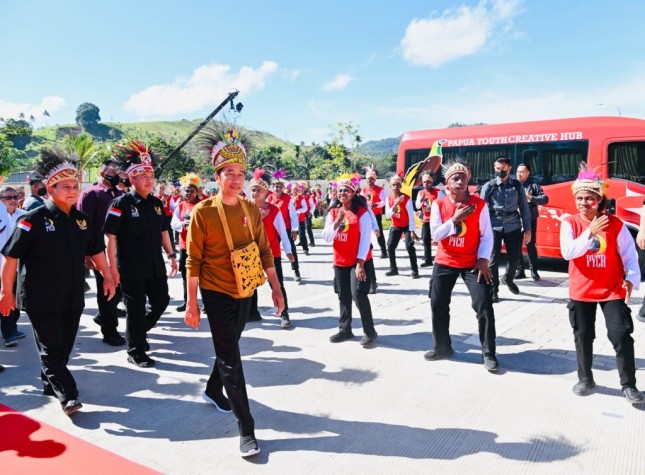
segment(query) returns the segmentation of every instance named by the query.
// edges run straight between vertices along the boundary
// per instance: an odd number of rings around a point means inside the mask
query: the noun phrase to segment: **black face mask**
[[[113,188],[116,188],[121,181],[120,177],[118,175],[114,175],[112,176],[105,176],[105,178],[110,184]]]
[[[132,187],[131,186],[131,183],[129,179],[130,178],[126,178],[122,180],[121,179],[121,184],[122,183],[128,188]]]
[[[498,177],[503,179],[504,178],[509,175],[507,170],[503,170],[501,171],[494,172],[496,173],[494,174]]]
[[[44,197],[47,193],[47,191],[45,187],[38,189],[37,194],[40,197]]]

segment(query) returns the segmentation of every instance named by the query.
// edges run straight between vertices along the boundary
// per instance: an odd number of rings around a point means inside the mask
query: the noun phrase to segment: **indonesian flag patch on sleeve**
[[[24,220],[22,220],[18,223],[17,227],[27,232],[29,232],[31,229],[32,225],[31,223]]]
[[[122,213],[123,212],[119,209],[114,207],[111,207],[108,212],[108,214],[113,215],[117,217],[120,217]]]

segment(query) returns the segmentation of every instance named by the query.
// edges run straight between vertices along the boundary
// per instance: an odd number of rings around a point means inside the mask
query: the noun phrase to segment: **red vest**
[[[375,185],[373,189],[368,186],[361,190],[361,194],[367,199],[370,206],[374,203],[380,203],[380,193],[382,192],[383,188]],[[382,205],[377,207],[372,207],[372,212],[373,210],[374,215],[382,215]]]
[[[297,210],[301,208],[307,208],[307,211],[299,213],[298,214],[298,218],[299,222],[305,222],[306,220],[306,216],[308,212],[308,205],[307,201],[305,197],[300,195],[296,197],[294,201],[294,205],[296,209]]]
[[[289,211],[289,204],[291,200],[291,196],[285,193],[282,193],[281,197],[278,199],[274,193],[269,196],[267,201],[271,204],[277,206],[281,213],[286,226],[287,232],[294,228],[292,228]]]
[[[277,207],[271,204],[268,204],[269,208],[269,212],[263,219],[263,223],[264,227],[272,252],[274,258],[278,258],[281,256],[280,243],[279,235],[274,222],[277,215],[280,211]]]
[[[480,242],[480,215],[486,203],[481,198],[471,195],[467,205],[473,204],[477,205],[475,211],[457,226],[458,233],[447,237],[439,241],[435,262],[443,265],[461,269],[468,268],[474,268],[478,259],[478,253]],[[443,224],[452,218],[457,208],[458,204],[451,201],[449,197],[442,197],[436,201]]]
[[[425,189],[419,190],[419,194],[421,197],[421,210],[423,213],[422,221],[425,223],[429,223],[430,219],[431,205],[433,201],[437,199],[438,193],[438,189],[434,188],[429,192]]]
[[[190,214],[192,210],[195,205],[186,200],[183,200],[177,205],[179,209],[179,217],[182,222],[185,220],[190,218]],[[179,235],[179,249],[186,249],[186,240],[188,229],[188,227],[183,227]]]
[[[617,246],[617,239],[623,225],[622,221],[614,216],[609,215],[609,226],[593,238],[592,248],[580,257],[570,260],[568,269],[570,282],[569,287],[569,294],[571,299],[581,301],[598,302],[625,298],[626,290],[622,287],[625,273],[622,261]],[[580,216],[568,216],[564,219],[572,226],[575,239],[588,230],[589,223]]]
[[[333,265],[341,267],[350,267],[356,265],[360,239],[360,227],[359,220],[367,211],[365,207],[360,207],[357,214],[345,209],[344,224],[338,232],[333,243]],[[335,221],[340,208],[334,208],[329,211],[333,221]],[[370,260],[372,257],[370,249],[365,260]]]
[[[410,221],[410,216],[408,216],[407,207],[406,209],[407,203],[410,199],[407,195],[402,195],[403,199],[396,208],[393,208],[393,204],[397,198],[392,194],[387,197],[389,207],[392,208],[392,225],[395,227],[404,228],[408,229]]]

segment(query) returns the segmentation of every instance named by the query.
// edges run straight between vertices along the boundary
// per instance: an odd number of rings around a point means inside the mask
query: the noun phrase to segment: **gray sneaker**
[[[244,436],[240,435],[240,455],[243,457],[249,457],[260,453],[260,449],[257,443],[256,438],[252,435]]]
[[[495,355],[492,355],[488,354],[483,356],[485,369],[490,372],[497,372],[499,369],[499,364],[497,360]]]

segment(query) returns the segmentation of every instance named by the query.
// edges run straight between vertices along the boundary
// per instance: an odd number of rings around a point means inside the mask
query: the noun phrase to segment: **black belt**
[[[513,216],[519,214],[519,212],[517,211],[510,211],[510,212],[494,210],[494,214],[499,217],[508,216]]]

